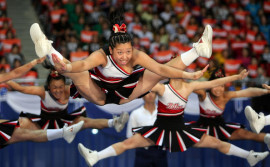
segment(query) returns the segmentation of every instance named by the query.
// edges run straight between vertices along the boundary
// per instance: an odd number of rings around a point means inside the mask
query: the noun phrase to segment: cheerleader
[[[262,113],[257,114],[250,106],[247,106],[245,109],[245,115],[247,119],[249,122],[251,128],[253,132],[257,133],[261,133],[260,132],[264,127],[265,126],[270,125],[270,115],[264,116],[264,114]],[[268,90],[269,93],[270,91],[270,86],[269,86],[265,84],[263,84],[263,87]]]
[[[213,87],[207,91],[202,89],[193,91],[198,94],[199,99],[200,117],[198,121],[194,121],[186,124],[186,125],[190,124],[194,125],[194,124],[202,128],[206,128],[207,130],[206,134],[207,134],[223,141],[234,140],[251,140],[259,142],[263,142],[267,144],[267,145],[270,150],[270,134],[260,133],[261,134],[256,134],[249,131],[245,130],[243,125],[236,123],[229,123],[224,121],[223,117],[223,113],[227,102],[233,98],[246,97],[252,97],[264,95],[270,92],[270,90],[258,88],[248,88],[243,90],[237,91],[225,91],[225,85],[220,85],[216,87]],[[225,73],[223,69],[217,67],[212,73],[209,79],[209,81],[219,78],[225,77]]]
[[[161,80],[165,78],[178,78],[197,79],[201,77],[206,69],[192,73],[182,71],[193,62],[198,56],[210,57],[212,53],[212,29],[210,25],[207,25],[202,37],[198,42],[193,44],[193,48],[175,59],[172,60],[165,65],[157,63],[156,61],[152,59],[145,53],[134,48],[132,44],[132,38],[126,31],[126,26],[123,21],[124,20],[122,12],[117,11],[110,14],[113,32],[109,39],[109,45],[92,53],[89,57],[83,60],[70,63],[58,52],[51,45],[52,41],[49,41],[40,29],[38,24],[33,24],[30,29],[30,34],[35,46],[36,53],[40,57],[47,55],[50,61],[55,67],[60,72],[65,76],[71,78],[75,86],[72,87],[71,95],[75,97],[82,96],[86,99],[98,105],[102,105],[110,103],[121,104],[126,103],[145,94]]]
[[[44,142],[51,141],[56,139],[63,138],[69,143],[71,143],[74,139],[77,133],[78,132],[79,132],[82,127],[84,123],[84,121],[80,121],[79,123],[69,126],[64,126],[63,128],[59,129],[38,130],[34,130],[28,129],[19,123],[22,121],[19,119],[20,120],[8,121],[4,120],[0,120],[0,149],[1,149],[11,144],[27,141],[40,142]]]
[[[195,90],[200,89],[204,89],[221,85],[234,80],[245,78],[248,74],[245,69],[238,75],[236,75],[211,81],[186,83],[183,79],[171,79],[168,85],[157,84],[152,90],[158,94],[158,111],[157,118],[153,126],[145,126],[132,129],[135,134],[134,136],[122,142],[117,143],[99,152],[90,150],[86,148],[80,143],[78,147],[80,153],[84,158],[89,166],[92,166],[102,159],[109,157],[118,155],[129,149],[140,147],[145,147],[155,145],[159,146],[172,152],[181,151],[181,152],[186,151],[189,147],[208,148],[216,149],[222,153],[229,155],[233,155],[242,158],[247,159],[248,163],[253,166],[258,162],[266,157],[270,153],[268,152],[259,153],[257,152],[244,150],[232,144],[220,140],[214,137],[210,136],[199,130],[184,125],[183,115],[184,109],[186,105],[188,96]]]
[[[48,76],[45,87],[41,86],[22,86],[17,83],[13,81],[8,81],[7,84],[14,90],[27,94],[36,95],[41,98],[41,114],[37,115],[28,113],[21,113],[20,115],[22,122],[20,123],[29,129],[58,129],[63,127],[65,123],[69,125],[76,123],[83,120],[85,123],[82,129],[91,128],[101,129],[110,127],[114,127],[118,133],[124,128],[125,124],[128,120],[129,116],[126,112],[122,113],[120,117],[116,117],[112,119],[93,119],[86,117],[86,107],[81,107],[69,114],[67,111],[68,106],[70,86],[65,84],[65,77],[61,75],[56,71],[52,70]]]
[[[12,121],[4,120],[0,120],[0,149],[10,144],[26,141],[41,142],[45,142],[53,140],[60,138],[64,138],[68,143],[71,143],[74,139],[77,133],[82,127],[84,123],[84,121],[80,121],[80,122],[71,126],[64,126],[64,127],[60,129],[46,130],[32,130],[28,129],[23,125],[21,125],[21,119]],[[41,59],[36,59],[22,66],[15,69],[10,72],[2,74],[0,74],[0,83],[3,82],[22,76],[27,72],[34,66],[41,63],[46,59],[44,58],[39,58]]]

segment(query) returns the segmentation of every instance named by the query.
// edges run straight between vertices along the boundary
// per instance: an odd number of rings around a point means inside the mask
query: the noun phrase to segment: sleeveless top
[[[214,117],[222,115],[224,111],[213,101],[208,91],[206,94],[206,98],[203,100],[205,101],[199,102],[200,114],[201,116],[206,117],[211,117],[215,118]]]
[[[45,96],[44,100],[41,100],[41,111],[48,112],[57,112],[62,111],[67,109],[68,105],[68,103],[64,104],[62,104],[56,99],[55,98],[49,91],[45,91]]]
[[[126,72],[124,69],[119,66],[110,54],[109,49],[108,47],[103,47],[105,48],[102,48],[107,56],[107,63],[105,67],[99,66],[94,68],[91,72],[91,77],[95,80],[102,81],[108,83],[112,83],[112,84],[121,82],[122,81],[127,78],[131,75],[137,72],[143,71],[144,69],[143,67],[139,66],[135,66],[133,71],[130,73]],[[135,86],[138,83],[134,83]],[[130,86],[132,86],[131,84]]]
[[[166,84],[165,86],[165,90],[163,96],[159,96],[158,107],[158,115],[163,116],[174,116],[181,115],[184,113],[184,109],[186,105],[187,101],[188,100],[184,98],[173,88],[171,84]]]

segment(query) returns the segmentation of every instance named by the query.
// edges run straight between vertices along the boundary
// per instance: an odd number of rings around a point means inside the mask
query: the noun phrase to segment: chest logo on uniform
[[[166,107],[167,109],[176,110],[180,110],[184,108],[183,105],[178,106],[180,105],[177,103],[168,103]]]

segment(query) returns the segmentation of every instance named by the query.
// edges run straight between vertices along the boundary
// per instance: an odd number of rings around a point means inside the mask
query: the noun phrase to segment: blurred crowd
[[[190,49],[193,43],[197,42],[201,36],[206,24],[210,24],[213,28],[213,54],[210,60],[203,58],[198,58],[196,62],[190,65],[187,69],[189,71],[194,71],[210,63],[210,69],[219,66],[224,66],[225,71],[229,75],[237,73],[244,68],[249,70],[249,80],[252,86],[257,86],[263,83],[269,83],[270,69],[270,0],[170,0],[61,0],[31,0],[45,32],[48,38],[54,41],[53,45],[65,57],[72,61],[80,60],[88,56],[92,52],[107,44],[112,28],[108,19],[109,12],[116,10],[123,10],[128,32],[133,35],[134,47],[144,51],[157,61],[161,63],[165,63],[173,57],[182,53]],[[1,64],[8,64],[11,70],[24,62],[24,58],[20,51],[21,44],[16,36],[16,32],[12,27],[11,20],[8,18],[3,5],[1,11],[0,31],[1,42]],[[5,50],[5,41],[10,39],[18,40],[12,44],[9,50]],[[206,79],[209,74],[205,74]]]
[[[12,19],[8,17],[7,10],[7,5],[6,0],[0,0],[0,73],[5,73],[18,67],[24,64],[25,64],[25,58],[23,54],[21,52],[21,41],[16,35],[16,31],[13,27],[12,23]],[[34,68],[30,71],[24,76],[22,78],[27,80],[23,84],[29,85],[33,85],[34,83],[33,81],[38,78],[38,74],[36,69]],[[6,87],[6,85],[2,83],[1,82],[0,87]]]

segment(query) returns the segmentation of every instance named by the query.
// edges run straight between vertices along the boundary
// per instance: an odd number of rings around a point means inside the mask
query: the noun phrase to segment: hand
[[[198,79],[203,76],[203,75],[207,70],[209,66],[209,63],[206,67],[205,66],[203,70],[198,70],[200,71],[193,72],[193,75],[191,79],[197,80]]]
[[[262,84],[262,87],[266,89],[270,90],[270,86],[269,86],[266,84]]]
[[[239,75],[238,73],[239,80],[242,80],[247,77],[247,76],[249,72],[245,69],[241,71]]]
[[[54,64],[55,69],[60,73],[68,72],[67,71],[67,64],[63,62],[65,61],[60,60],[55,54],[54,54],[52,54],[52,57]]]
[[[46,58],[46,56],[43,57],[38,59],[36,59],[37,63],[37,64],[41,64]]]

